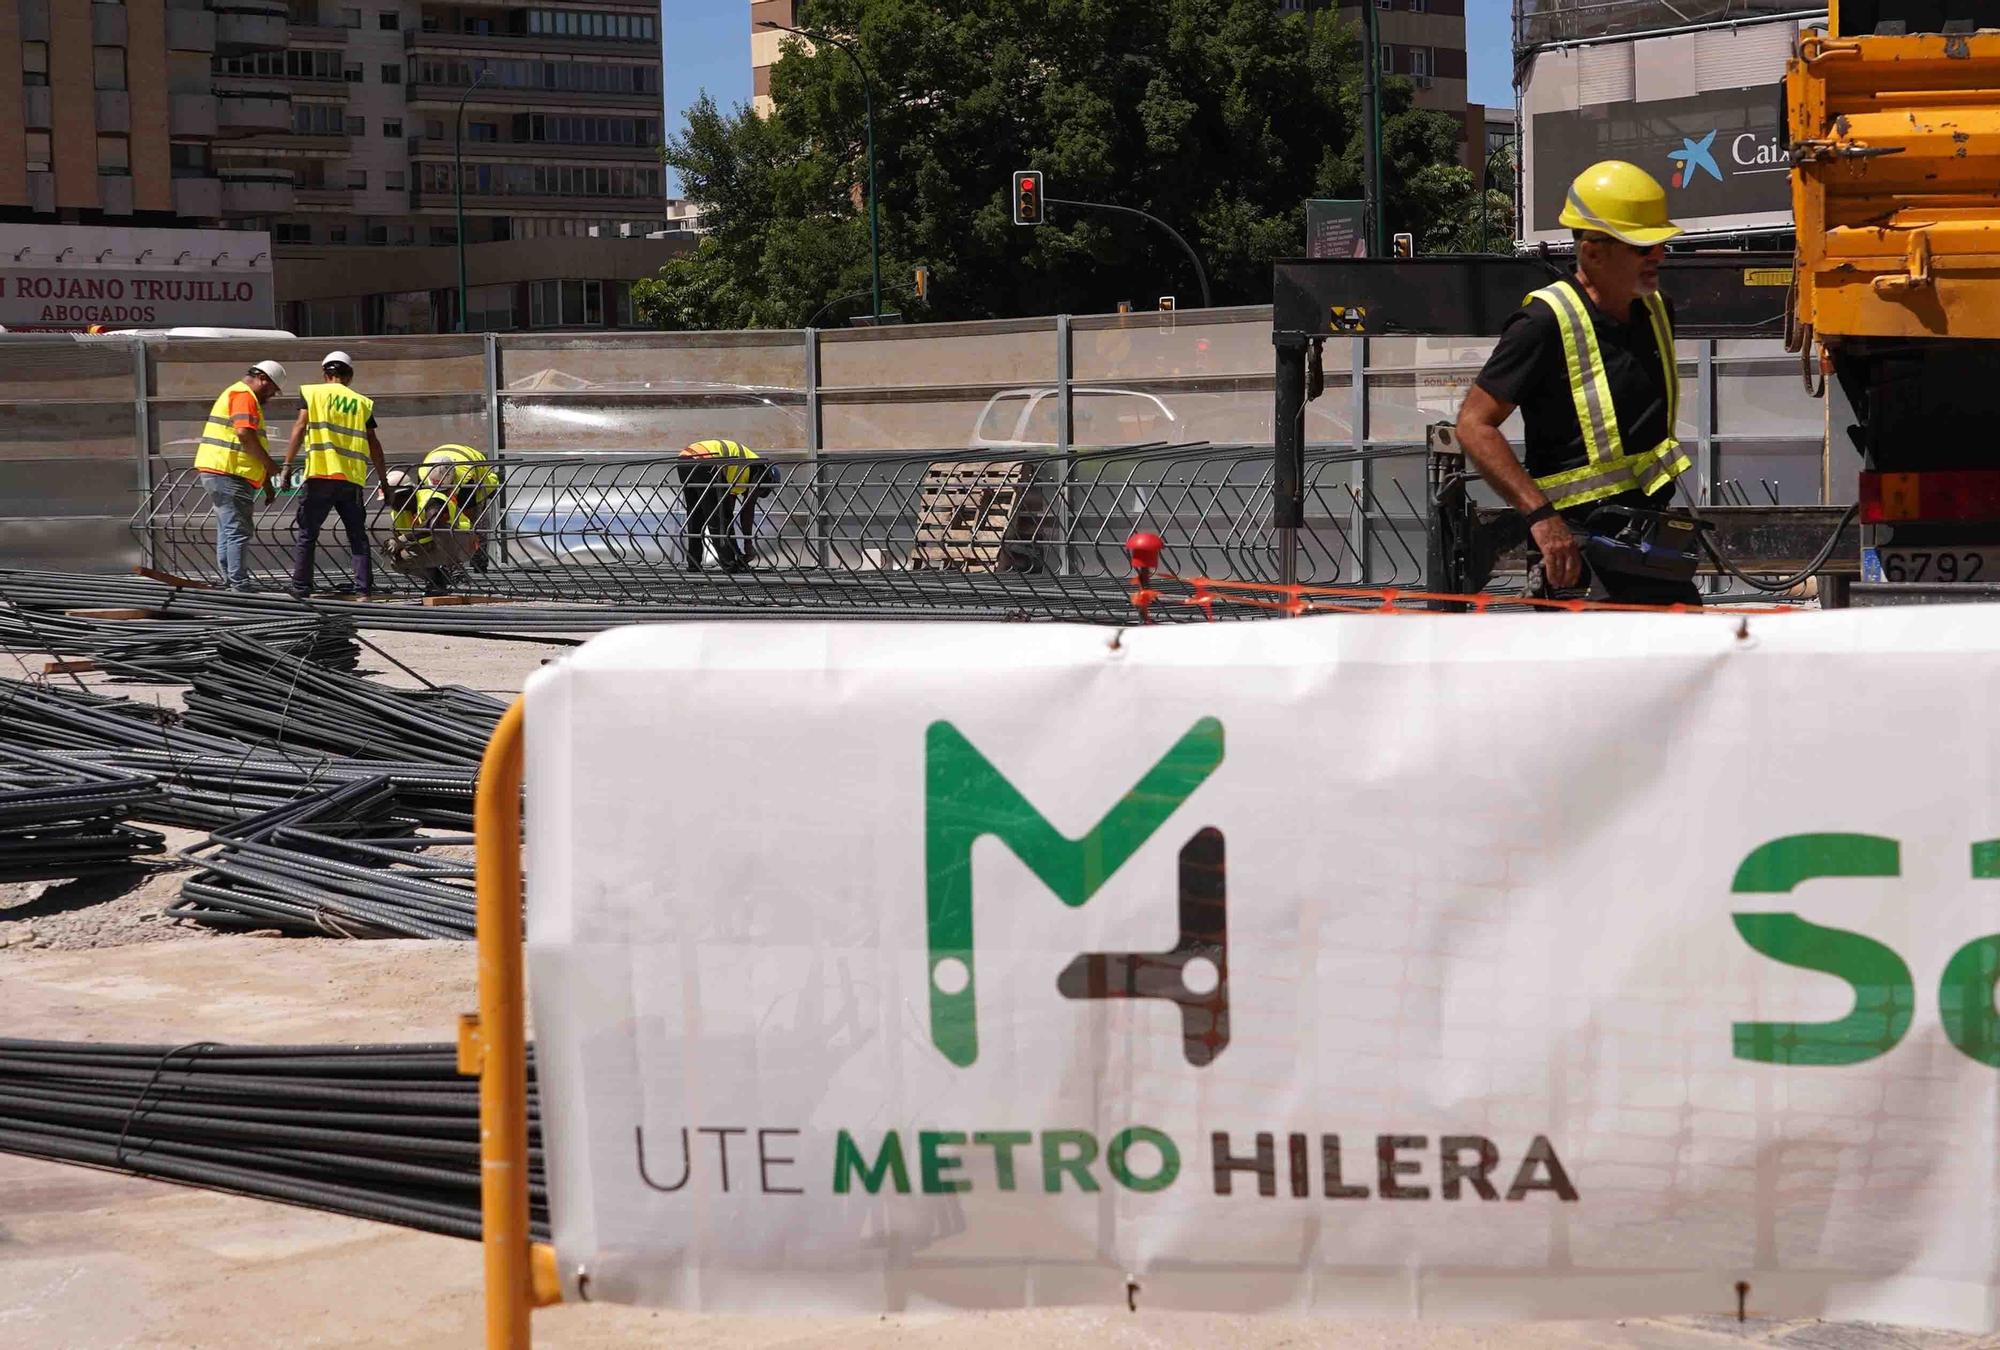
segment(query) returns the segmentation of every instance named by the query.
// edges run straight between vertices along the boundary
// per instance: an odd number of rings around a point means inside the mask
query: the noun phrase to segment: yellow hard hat
[[[1607,160],[1589,166],[1572,181],[1559,222],[1574,229],[1600,232],[1641,248],[1662,243],[1682,232],[1668,217],[1665,192],[1657,180],[1641,168],[1627,161]]]

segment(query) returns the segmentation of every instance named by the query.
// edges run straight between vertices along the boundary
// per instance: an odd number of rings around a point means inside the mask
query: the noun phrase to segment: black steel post
[[[1298,532],[1304,526],[1304,422],[1306,398],[1306,339],[1282,334],[1273,337],[1276,354],[1275,379],[1273,493],[1273,524],[1278,534],[1280,582],[1291,585],[1297,581]]]

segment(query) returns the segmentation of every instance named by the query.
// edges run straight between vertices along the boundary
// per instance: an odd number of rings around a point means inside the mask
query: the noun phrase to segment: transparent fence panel
[[[1734,436],[1820,437],[1824,431],[1826,401],[1812,398],[1803,387],[1796,357],[1758,360],[1723,361],[1718,355],[1715,372],[1715,394],[1718,425]]]
[[[118,459],[130,466],[134,448],[135,415],[131,389],[132,376],[129,367],[126,374],[127,390],[124,402],[35,402],[0,403],[0,461],[47,458],[59,451],[63,455],[92,459]]]
[[[804,449],[810,442],[809,416],[802,393],[774,389],[764,395],[733,391],[710,394],[606,395],[591,393],[505,396],[500,404],[503,444],[509,452],[562,452],[675,453],[688,443],[707,438],[729,438],[761,452]]]
[[[286,366],[289,380],[275,410],[289,419],[299,409],[298,386],[320,379],[319,362],[333,344],[331,339],[267,340],[177,338],[147,340],[150,389],[154,397],[210,400],[256,361],[273,358]],[[486,378],[484,339],[478,336],[433,336],[420,338],[343,338],[338,341],[355,359],[355,389],[376,399],[401,393],[485,392]]]
[[[615,338],[506,335],[498,339],[500,387],[506,393],[558,392],[584,390],[670,392],[697,388],[804,391],[806,380],[804,333],[797,331],[684,334],[620,334]]]
[[[455,395],[400,395],[378,398],[375,408],[379,437],[389,463],[415,462],[441,443],[469,444],[485,453],[490,441],[483,395]],[[154,400],[149,403],[150,440],[155,458],[177,465],[193,461],[211,404],[209,399],[198,400]],[[267,432],[273,456],[281,462],[302,401],[294,397],[274,399],[266,411]]]
[[[1003,385],[1041,385],[1053,382],[1058,374],[1055,322],[1049,318],[981,323],[823,332],[820,336],[820,381],[825,389],[894,388],[980,384]]]
[[[1716,504],[1789,505],[1817,505],[1823,501],[1824,449],[1820,440],[1788,442],[1720,442],[1717,447],[1718,475],[1712,498]]]
[[[823,447],[830,451],[853,450],[937,449],[981,446],[997,448],[1035,445],[1021,434],[1028,428],[1014,409],[1016,404],[997,393],[986,395],[971,394],[914,401],[886,398],[860,398],[835,394],[822,395],[821,412]],[[1053,391],[1045,397],[1053,402]]]
[[[108,338],[53,338],[45,341],[8,339],[0,365],[0,401],[17,399],[35,402],[54,400],[130,400],[134,393],[134,359],[132,339]]]
[[[1077,317],[1071,324],[1072,369],[1076,381],[1117,385],[1136,380],[1174,379],[1220,375],[1252,375],[1271,380],[1274,364],[1268,307],[1185,312]]]

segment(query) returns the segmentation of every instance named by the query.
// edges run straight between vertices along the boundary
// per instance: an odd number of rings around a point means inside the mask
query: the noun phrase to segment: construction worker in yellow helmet
[[[1530,294],[1504,324],[1497,344],[1463,402],[1456,429],[1464,451],[1481,476],[1523,516],[1548,589],[1564,592],[1590,579],[1576,530],[1601,529],[1603,521],[1666,511],[1677,478],[1692,462],[1675,437],[1679,398],[1671,306],[1658,289],[1666,242],[1681,231],[1670,219],[1662,185],[1637,165],[1610,159],[1590,166],[1572,180],[1559,220],[1572,230],[1576,246],[1574,273]],[[1691,578],[1617,574],[1599,565],[1591,592],[1625,604],[1698,604],[1701,597]],[[1523,454],[1518,458],[1500,428],[1518,406],[1523,416]]]

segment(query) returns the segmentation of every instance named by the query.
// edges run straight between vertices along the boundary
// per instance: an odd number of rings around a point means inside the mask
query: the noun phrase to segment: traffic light
[[[1406,232],[1398,232],[1393,235],[1393,256],[1400,259],[1408,259],[1414,257],[1414,238],[1412,233]]]
[[[914,284],[915,294],[918,299],[926,299],[930,277],[930,269],[926,266],[920,265],[915,268]]]
[[[1158,309],[1162,312],[1173,312],[1175,308],[1175,297],[1171,295],[1163,295],[1158,298]]]
[[[1013,173],[1013,222],[1018,225],[1039,225],[1045,221],[1045,208],[1042,172],[1033,170],[1024,170]]]

